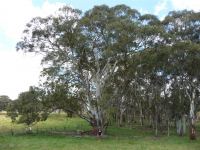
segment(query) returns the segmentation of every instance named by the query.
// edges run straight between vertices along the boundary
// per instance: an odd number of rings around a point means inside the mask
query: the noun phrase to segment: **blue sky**
[[[7,95],[13,99],[17,98],[18,94],[21,92],[28,90],[29,86],[33,85],[37,85],[39,80],[39,75],[42,68],[40,64],[41,57],[28,54],[24,54],[20,52],[16,52],[15,47],[17,41],[19,41],[26,23],[29,22],[31,18],[38,16],[44,17],[49,15],[56,11],[60,7],[64,5],[69,5],[75,8],[82,10],[83,12],[92,8],[93,6],[105,4],[111,7],[120,4],[125,4],[133,8],[138,10],[141,14],[147,13],[156,14],[161,20],[167,15],[169,11],[174,10],[178,10],[187,9],[191,10],[200,11],[200,0],[2,0],[0,3],[0,72],[0,95]]]
[[[172,7],[171,6],[171,1],[169,0],[47,0],[28,0],[26,1],[31,1],[32,5],[37,8],[41,8],[43,7],[45,2],[49,2],[47,3],[54,5],[52,4],[60,3],[72,6],[73,7],[82,10],[83,12],[90,9],[96,5],[100,5],[105,4],[111,7],[120,4],[125,4],[131,7],[132,8],[136,9],[142,13],[142,14],[147,13],[151,13],[156,15],[162,18],[171,10],[174,8]],[[5,47],[11,46],[13,47],[14,46],[16,42],[14,38],[14,40],[9,38],[3,30],[3,29],[0,28],[0,42],[3,43],[11,43]],[[24,0],[18,0],[18,2],[22,1],[23,2]],[[22,6],[23,6],[23,4],[22,2]]]
[[[172,10],[171,3],[170,1],[166,0],[49,0],[50,3],[54,3],[58,2],[65,3],[83,11],[89,10],[90,9],[94,6],[96,5],[100,5],[105,4],[111,7],[120,4],[125,4],[131,7],[132,8],[139,10],[144,10],[142,11],[147,12],[154,13],[155,11],[155,7],[160,4],[162,3],[166,3],[166,9],[165,9],[161,11],[161,15],[167,14],[168,11]],[[36,6],[41,6],[44,1],[45,0],[33,0],[33,4]]]

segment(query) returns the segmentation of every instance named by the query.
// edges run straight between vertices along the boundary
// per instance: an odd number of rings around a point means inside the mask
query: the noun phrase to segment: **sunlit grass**
[[[51,114],[47,120],[46,121],[42,121],[37,123],[32,126],[33,132],[42,131],[78,131],[76,130],[83,131],[90,130],[91,128],[87,122],[86,121],[79,118],[70,118],[66,117],[66,114]],[[13,123],[9,117],[5,115],[0,115],[0,134],[7,133],[11,133],[11,129],[14,133],[26,132],[25,131],[27,127],[25,124],[21,124]]]
[[[79,137],[73,136],[58,135],[50,134],[37,133],[31,134],[14,134],[13,137],[10,133],[11,126],[14,130],[23,131],[26,127],[25,125],[13,124],[9,118],[4,115],[0,115],[0,150],[200,150],[200,141],[199,137],[196,141],[190,141],[188,136],[179,137],[174,134],[172,136],[168,137],[164,135],[157,137],[155,137],[152,130],[146,128],[136,127],[131,129],[125,127],[119,128],[112,126],[108,128],[107,136],[103,138],[100,138],[88,136]],[[33,127],[34,131],[38,128],[40,130],[47,130],[54,129],[58,131],[68,131],[85,130],[89,130],[90,128],[89,124],[83,120],[78,118],[67,118],[65,114],[60,115],[56,114],[50,116],[48,120],[37,124]],[[198,128],[199,131],[199,125]]]

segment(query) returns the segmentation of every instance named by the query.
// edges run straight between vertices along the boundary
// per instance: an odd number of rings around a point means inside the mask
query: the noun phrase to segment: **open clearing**
[[[164,135],[157,137],[153,136],[153,131],[139,127],[135,127],[131,129],[123,127],[124,128],[119,128],[112,126],[108,127],[107,136],[101,139],[96,137],[86,136],[81,137],[73,136],[59,135],[51,134],[47,133],[52,130],[59,131],[57,132],[66,131],[88,130],[90,129],[89,125],[85,121],[78,118],[67,118],[63,115],[52,115],[47,121],[39,123],[33,127],[34,134],[24,134],[25,126],[11,123],[10,119],[4,115],[0,115],[0,150],[81,150],[143,150],[200,150],[200,141],[199,137],[196,141],[190,141],[188,136],[179,137],[175,135],[173,131],[170,137]],[[13,130],[14,135],[11,134]],[[198,131],[200,129],[198,125]]]

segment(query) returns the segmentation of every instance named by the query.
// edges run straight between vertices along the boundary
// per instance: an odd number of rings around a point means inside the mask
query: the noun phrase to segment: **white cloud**
[[[26,23],[30,21],[34,16],[40,16],[44,17],[54,12],[65,4],[60,3],[56,3],[52,4],[46,0],[42,6],[38,7],[34,6],[31,0],[2,0],[0,3],[0,35],[2,35],[0,39],[0,95],[8,95],[12,99],[17,98],[18,94],[24,91],[28,90],[29,86],[33,85],[37,85],[39,80],[39,76],[41,69],[40,62],[41,58],[31,55],[26,55],[16,51],[13,43],[15,43],[20,40],[21,35]],[[9,43],[2,42],[2,37],[6,38]]]
[[[32,0],[5,0],[0,2],[0,29],[5,32],[4,33],[5,35],[13,40],[19,39],[22,32],[24,28],[26,23],[30,21],[31,19],[32,18],[36,16],[41,16],[43,17],[48,15],[54,12],[60,7],[64,5],[65,4],[59,3],[51,4],[46,0],[41,7],[35,7],[32,2]]]
[[[167,9],[167,0],[163,0],[159,2],[158,3],[155,7],[154,15],[155,13],[155,15],[159,15],[159,13]]]
[[[145,10],[142,8],[140,8],[139,11],[141,14],[149,14],[149,11]]]
[[[181,10],[185,9],[197,11],[200,11],[200,0],[171,0],[172,5],[175,10]]]
[[[37,56],[37,57],[33,55],[28,55],[21,52],[12,51],[6,50],[8,51],[0,51],[0,71],[1,69],[0,78],[0,95],[7,95],[12,99],[18,98],[17,97],[20,92],[28,90],[29,86],[33,85],[37,85],[38,82],[41,69],[40,62],[41,58]]]

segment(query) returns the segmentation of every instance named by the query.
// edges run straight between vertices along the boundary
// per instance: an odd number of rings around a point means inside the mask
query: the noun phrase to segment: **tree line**
[[[109,124],[117,124],[118,126],[131,125],[135,122],[139,122],[141,126],[147,125],[155,130],[155,135],[157,135],[162,131],[169,131],[171,127],[175,126],[179,135],[185,134],[188,121],[191,138],[195,139],[195,128],[196,112],[199,111],[200,73],[200,12],[184,10],[180,11],[172,11],[161,21],[157,16],[150,14],[141,14],[136,10],[124,5],[119,5],[112,7],[101,5],[93,8],[83,13],[79,10],[68,7],[60,8],[56,14],[44,18],[38,17],[32,19],[26,26],[21,40],[16,44],[16,49],[29,53],[30,52],[38,54],[43,56],[41,63],[43,67],[41,74],[44,82],[42,82],[40,88],[35,87],[31,87],[29,91],[21,93],[18,99],[9,106],[8,113],[15,121],[20,114],[20,121],[25,122],[29,125],[40,120],[45,120],[52,111],[59,109],[66,111],[70,115],[76,115],[88,121],[95,130],[101,130],[103,135],[106,128]]]

